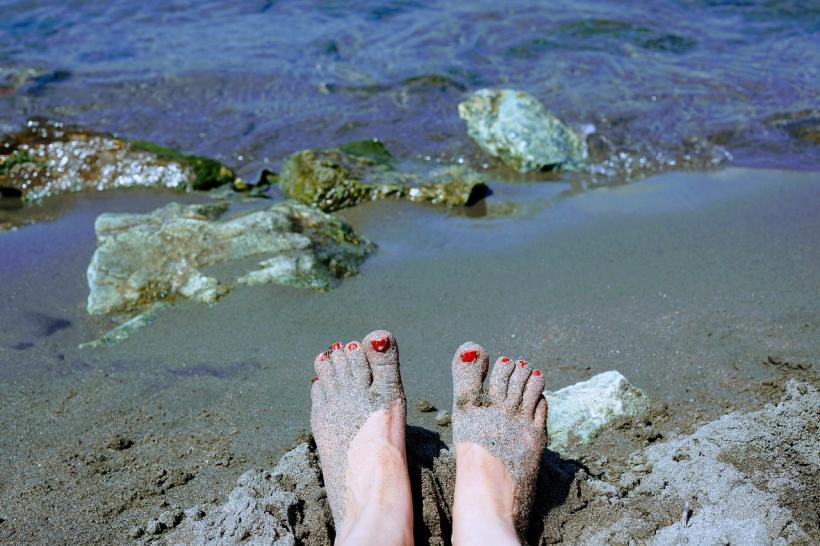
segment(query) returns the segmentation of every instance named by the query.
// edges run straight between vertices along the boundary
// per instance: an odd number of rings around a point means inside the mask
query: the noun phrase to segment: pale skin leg
[[[456,451],[456,478],[453,514],[453,545],[518,545],[528,523],[542,453],[546,445],[545,427],[547,407],[543,394],[544,378],[539,370],[531,370],[526,361],[514,362],[504,357],[497,359],[490,378],[489,392],[484,391],[483,382],[488,370],[488,357],[483,348],[474,343],[465,343],[458,350],[453,360],[454,397],[453,428]]]
[[[385,331],[374,331],[360,342],[334,343],[328,351],[319,354],[313,362],[319,378],[312,385],[311,426],[316,440],[326,488],[337,531],[336,545],[382,544],[387,545],[413,545],[413,510],[405,447],[406,402],[399,372],[398,348],[392,335]]]

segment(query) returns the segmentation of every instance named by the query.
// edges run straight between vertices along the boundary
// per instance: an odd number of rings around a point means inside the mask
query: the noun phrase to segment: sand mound
[[[678,437],[632,454],[623,468],[613,470],[611,481],[601,481],[576,462],[563,460],[552,451],[545,454],[530,534],[531,544],[573,543],[606,544],[648,543],[667,544],[809,543],[820,540],[818,509],[820,505],[820,437],[818,430],[820,399],[814,387],[791,380],[780,403],[749,414],[732,413],[701,427],[691,435]],[[180,526],[161,538],[167,544],[332,544],[333,531],[314,446],[304,442],[289,452],[272,471],[249,471],[242,475],[225,503],[207,515],[196,507],[187,510]],[[455,456],[431,431],[413,427],[407,433],[416,508],[416,543],[449,544]]]

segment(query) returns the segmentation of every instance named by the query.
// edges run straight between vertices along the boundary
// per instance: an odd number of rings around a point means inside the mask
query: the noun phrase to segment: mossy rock
[[[182,153],[169,148],[138,140],[130,141],[103,133],[67,127],[58,122],[32,118],[19,133],[2,136],[0,143],[0,187],[5,195],[16,191],[23,200],[34,201],[63,193],[90,190],[105,190],[132,187],[154,187],[188,191],[209,189],[229,184],[236,191],[250,189],[233,171],[216,160]]]
[[[471,205],[488,194],[488,189],[482,176],[465,167],[456,166],[419,173],[395,170],[393,166],[393,156],[381,142],[374,140],[356,142],[329,149],[309,149],[296,152],[287,158],[280,173],[275,179],[285,196],[328,212],[354,206],[364,201],[388,198],[396,198],[451,207]],[[272,176],[265,180],[274,181]]]

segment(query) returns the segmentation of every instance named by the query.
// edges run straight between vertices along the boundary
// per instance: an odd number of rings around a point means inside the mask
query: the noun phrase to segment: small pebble
[[[158,535],[162,533],[165,529],[165,525],[156,518],[151,518],[153,519],[149,520],[144,530],[149,534],[154,535]]]
[[[165,529],[172,529],[176,527],[181,521],[184,515],[182,510],[178,509],[171,509],[173,510],[168,510],[162,513],[159,518],[159,522],[163,525]]]
[[[423,399],[417,399],[416,404],[415,402],[415,407],[418,412],[430,412],[436,409],[434,405],[430,401]]]
[[[116,435],[108,440],[106,447],[109,449],[120,451],[128,449],[134,445],[133,440],[124,436]]]
[[[436,418],[436,422],[439,426],[446,427],[450,425],[452,421],[450,414],[446,411],[442,410],[437,413]]]

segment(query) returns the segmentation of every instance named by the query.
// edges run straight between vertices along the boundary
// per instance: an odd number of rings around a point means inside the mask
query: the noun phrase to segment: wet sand
[[[449,362],[455,348],[466,339],[481,343],[492,354],[526,359],[544,370],[549,388],[557,388],[613,368],[657,401],[669,404],[654,425],[661,435],[687,431],[734,408],[755,409],[778,397],[788,376],[815,382],[820,353],[820,216],[820,181],[816,173],[729,169],[711,173],[670,173],[627,186],[564,196],[573,189],[562,182],[537,185],[494,183],[489,204],[512,201],[524,212],[512,217],[462,215],[400,202],[377,202],[339,213],[380,247],[356,276],[326,295],[273,285],[238,289],[212,308],[187,302],[162,312],[158,321],[116,347],[81,351],[75,346],[101,334],[110,323],[85,317],[85,270],[94,248],[93,219],[102,211],[151,210],[177,195],[131,192],[83,199],[57,220],[1,234],[0,389],[5,432],[0,439],[0,459],[7,469],[0,485],[0,540],[12,543],[128,543],[128,531],[167,506],[217,503],[245,469],[270,468],[308,425],[310,364],[315,353],[335,341],[349,341],[381,326],[394,332],[401,346],[403,378],[410,406],[419,397],[447,410],[452,405]],[[614,459],[649,441],[644,437],[613,433],[573,455],[592,461],[602,452]],[[439,431],[446,443],[450,429],[435,427],[434,415],[411,412],[410,423]]]

